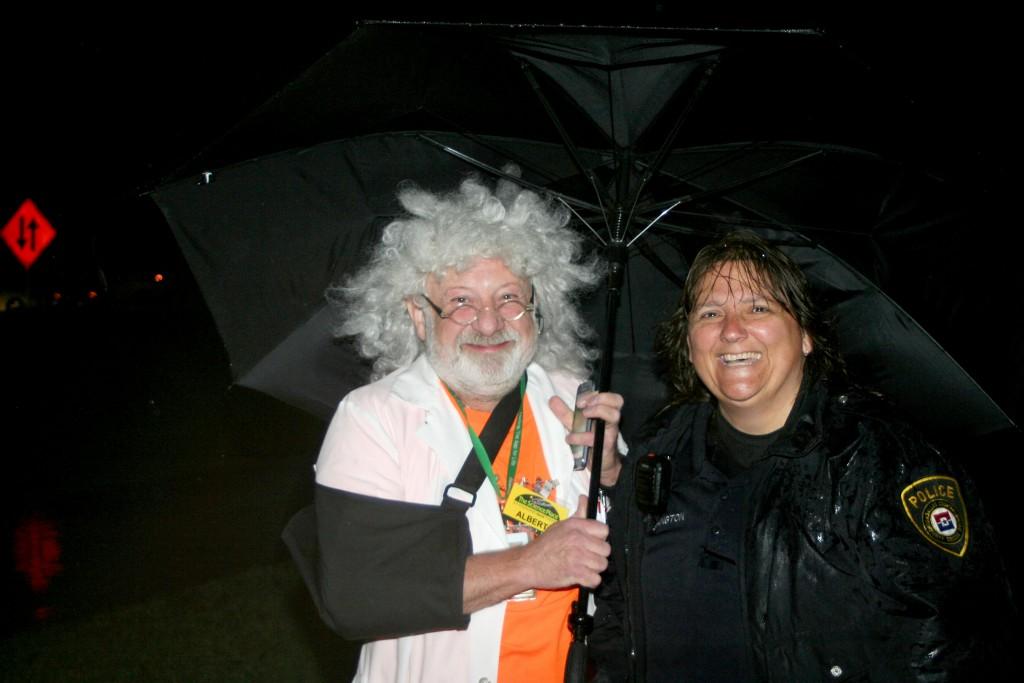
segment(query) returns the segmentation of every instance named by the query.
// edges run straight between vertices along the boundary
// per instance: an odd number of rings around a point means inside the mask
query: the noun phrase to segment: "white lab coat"
[[[472,445],[463,422],[424,355],[409,366],[350,393],[339,406],[326,435],[317,464],[318,484],[366,495],[414,503],[440,504],[444,488],[455,480]],[[473,613],[467,631],[443,631],[370,642],[362,650],[355,681],[378,682],[497,682],[499,652],[504,615],[504,602]],[[579,380],[560,372],[549,373],[534,363],[528,367],[527,397],[531,403],[549,473],[559,484],[556,493],[558,502],[574,512],[580,495],[588,492],[589,472],[573,472],[571,451],[565,441],[566,430],[547,405],[550,398],[556,394],[572,407]],[[474,554],[508,548],[496,494],[486,480],[478,491],[476,503],[467,513]]]

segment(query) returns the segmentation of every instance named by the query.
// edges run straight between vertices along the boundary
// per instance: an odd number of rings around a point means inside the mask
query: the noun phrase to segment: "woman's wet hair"
[[[802,330],[808,334],[813,343],[813,351],[807,356],[805,370],[816,378],[831,380],[845,374],[845,367],[836,345],[832,328],[813,299],[806,277],[790,257],[755,234],[747,231],[734,231],[700,250],[688,271],[679,305],[671,317],[660,326],[658,334],[658,349],[669,366],[671,385],[670,402],[674,404],[708,400],[710,396],[689,359],[688,331],[690,315],[701,303],[706,276],[718,274],[725,264],[741,264],[745,284],[754,290],[775,300],[795,319]]]

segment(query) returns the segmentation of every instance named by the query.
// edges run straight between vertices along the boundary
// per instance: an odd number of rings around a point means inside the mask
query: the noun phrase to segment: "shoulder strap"
[[[458,509],[464,512],[475,504],[476,494],[486,476],[472,446],[454,482],[446,487],[442,500],[441,507],[445,509]],[[480,439],[493,462],[504,439],[513,423],[521,405],[521,397],[518,385],[502,398],[491,414],[480,435]]]

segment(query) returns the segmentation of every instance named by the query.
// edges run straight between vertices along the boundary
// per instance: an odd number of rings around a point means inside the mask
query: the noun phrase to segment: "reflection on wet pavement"
[[[36,514],[32,514],[18,522],[14,530],[14,540],[13,555],[15,571],[23,576],[29,587],[37,604],[31,611],[32,617],[36,622],[42,622],[51,616],[53,609],[46,605],[46,593],[53,577],[62,572],[60,535],[55,522]]]

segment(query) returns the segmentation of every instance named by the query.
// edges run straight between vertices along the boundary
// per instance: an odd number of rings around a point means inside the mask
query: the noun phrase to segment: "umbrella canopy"
[[[621,321],[616,326],[613,386],[640,415],[661,401],[651,344],[655,325],[673,310],[689,260],[700,246],[728,228],[746,226],[782,246],[803,266],[839,323],[840,338],[855,376],[891,395],[909,415],[940,433],[985,434],[1012,425],[1008,417],[904,309],[928,310],[928,291],[937,263],[953,264],[973,224],[942,180],[921,171],[919,151],[899,124],[900,115],[861,69],[821,35],[803,31],[617,30],[382,25],[366,25],[212,148],[191,168],[153,193],[190,262],[225,341],[236,379],[326,418],[346,391],[366,381],[367,367],[346,343],[332,340],[323,289],[360,265],[384,225],[400,211],[393,194],[405,178],[434,191],[449,190],[470,171],[498,175],[509,160],[521,166],[523,183],[549,193],[572,208],[578,224],[623,272]],[[595,328],[603,328],[601,296],[586,304]],[[936,406],[933,396],[956,397]]]

